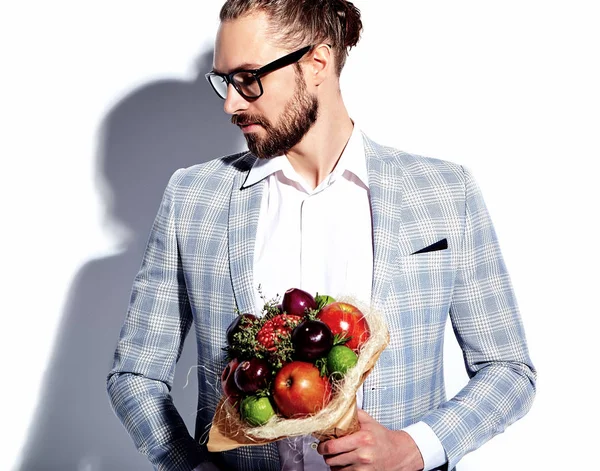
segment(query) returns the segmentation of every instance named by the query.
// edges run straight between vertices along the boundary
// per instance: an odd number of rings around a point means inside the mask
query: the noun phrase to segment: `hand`
[[[326,463],[331,467],[332,471],[340,470],[349,471],[376,471],[380,470],[403,471],[419,471],[423,469],[424,463],[419,449],[409,434],[403,431],[395,431],[387,429],[376,421],[365,412],[359,409],[358,418],[361,429],[357,432],[338,439],[333,439],[320,443],[317,450],[324,458]]]

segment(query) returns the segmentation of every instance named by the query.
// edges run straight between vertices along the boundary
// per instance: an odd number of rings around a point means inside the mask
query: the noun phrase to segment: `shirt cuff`
[[[423,422],[418,422],[403,429],[403,431],[409,434],[416,444],[422,456],[424,463],[423,471],[429,471],[439,467],[447,462],[445,451],[439,439],[430,426]]]

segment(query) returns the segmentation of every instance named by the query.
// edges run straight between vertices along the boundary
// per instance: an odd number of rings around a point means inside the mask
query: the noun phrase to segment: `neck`
[[[300,142],[286,154],[287,157],[295,171],[314,189],[330,174],[335,167],[353,131],[353,123],[340,97],[337,103],[321,103],[319,110],[319,118]]]

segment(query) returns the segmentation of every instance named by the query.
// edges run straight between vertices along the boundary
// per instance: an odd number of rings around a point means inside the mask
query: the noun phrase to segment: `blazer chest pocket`
[[[400,256],[394,285],[401,295],[406,295],[410,299],[422,306],[432,303],[438,304],[441,300],[449,300],[453,286],[456,272],[456,264],[455,253],[449,248],[438,248],[434,250],[429,250]]]
[[[456,253],[450,249],[442,249],[414,254],[405,252],[397,257],[393,270],[391,291],[386,300],[385,309],[390,335],[390,342],[380,361],[383,367],[390,365],[391,369],[398,359],[418,354],[428,356],[427,352],[435,352],[438,347],[437,343],[445,328],[451,300],[456,270]],[[415,345],[420,345],[415,351]]]

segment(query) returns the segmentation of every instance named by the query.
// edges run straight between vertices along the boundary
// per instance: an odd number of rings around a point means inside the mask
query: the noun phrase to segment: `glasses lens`
[[[260,84],[257,78],[254,74],[247,72],[240,72],[233,75],[233,80],[238,90],[241,90],[244,95],[249,98],[255,98],[261,96],[261,89]]]
[[[227,93],[228,85],[226,81],[223,77],[216,75],[209,74],[207,76],[209,81],[211,85],[215,91],[220,97],[224,99],[227,97]]]

